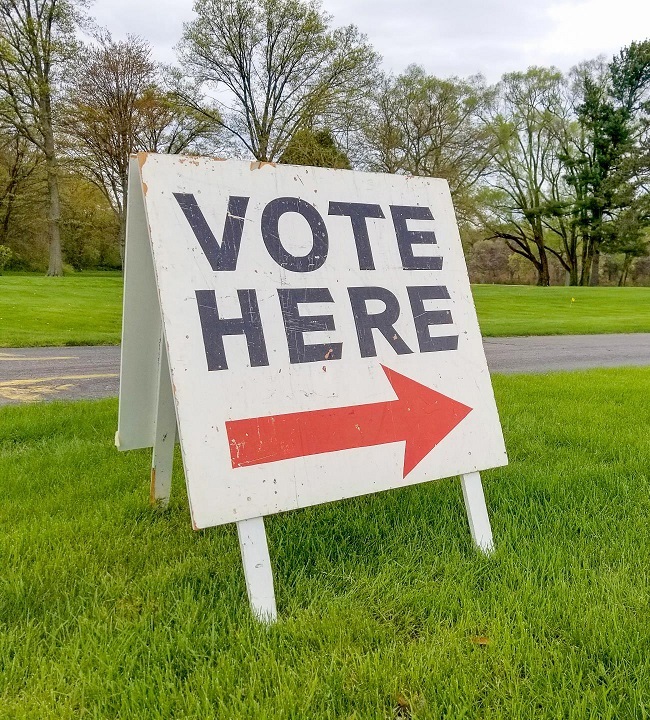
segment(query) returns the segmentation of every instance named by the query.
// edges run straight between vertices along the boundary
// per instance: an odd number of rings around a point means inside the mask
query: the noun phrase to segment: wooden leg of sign
[[[259,517],[237,522],[237,528],[248,596],[252,612],[257,619],[264,623],[270,624],[276,621],[277,614],[274,591],[273,577],[263,517]]]
[[[462,475],[461,480],[465,505],[473,541],[479,549],[486,553],[492,552],[493,546],[492,533],[479,471]]]
[[[150,496],[151,504],[160,507],[167,507],[170,497],[173,463],[174,449],[176,437],[176,419],[172,389],[167,357],[163,341],[161,352],[155,435],[155,442],[153,450],[151,475]]]

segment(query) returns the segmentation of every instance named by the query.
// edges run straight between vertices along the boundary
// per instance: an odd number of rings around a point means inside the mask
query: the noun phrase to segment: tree
[[[118,269],[121,263],[118,219],[102,191],[91,181],[82,175],[72,173],[61,177],[62,231],[62,245],[65,262],[78,271],[88,268]]]
[[[13,254],[10,248],[4,245],[0,244],[0,276],[2,272],[9,263],[11,259]]]
[[[331,115],[335,105],[348,103],[351,96],[365,91],[377,61],[376,55],[354,26],[329,30],[330,17],[321,11],[317,0],[195,0],[194,9],[198,17],[185,25],[180,48],[181,65],[197,82],[219,93],[217,122],[236,139],[243,149],[260,161],[277,160],[300,129],[312,127],[320,116]]]
[[[351,165],[348,157],[338,146],[331,132],[327,129],[315,130],[304,128],[297,131],[290,140],[280,159],[281,163],[319,167],[346,169],[350,169]]]
[[[597,285],[599,281],[599,260],[601,252],[623,252],[632,259],[642,250],[639,244],[643,229],[649,222],[643,188],[648,166],[648,154],[644,147],[650,87],[650,40],[625,47],[607,66],[590,63],[576,68],[576,113],[580,129],[579,141],[564,152],[563,159],[567,167],[567,179],[575,191],[576,199],[573,214],[582,236],[582,263],[581,284]]]
[[[464,80],[453,78],[443,80],[427,75],[421,66],[412,65],[400,76],[381,78],[365,126],[365,139],[368,150],[368,169],[384,172],[440,177],[448,180],[457,212],[462,220],[469,220],[473,214],[475,188],[488,167],[493,139],[479,119],[485,112],[492,93],[486,88],[481,77],[475,77]]]
[[[177,90],[166,90],[159,84],[154,84],[143,93],[137,104],[137,113],[138,129],[135,149],[139,151],[172,154],[178,154],[187,152],[208,154],[214,147],[219,135],[219,129],[212,116],[217,112],[213,109],[209,110],[199,105],[198,91],[189,89],[188,84],[184,82],[183,89],[184,96],[189,93],[198,109],[187,104]]]
[[[131,36],[122,42],[114,42],[108,35],[101,38],[98,45],[84,48],[70,83],[65,115],[65,127],[70,138],[71,152],[80,168],[103,192],[113,208],[120,224],[120,243],[122,259],[124,254],[125,222],[129,155],[138,151],[179,153],[195,147],[196,143],[214,130],[214,123],[207,115],[189,107],[173,92],[163,89],[158,79],[159,70],[151,58],[150,46],[140,38]]]
[[[58,178],[58,160],[54,126],[53,93],[57,74],[75,50],[74,32],[79,18],[76,6],[69,0],[0,0],[0,117],[4,123],[11,125],[19,135],[34,145],[44,155],[48,192],[49,275],[62,275],[62,263],[60,231],[60,204]]]
[[[495,141],[489,183],[493,187],[489,197],[489,213],[485,221],[492,236],[504,239],[512,251],[522,256],[534,265],[538,276],[537,285],[550,285],[549,253],[561,260],[562,254],[548,242],[548,221],[558,211],[557,182],[561,175],[558,153],[557,130],[558,111],[561,95],[562,75],[557,70],[533,67],[524,73],[512,73],[504,75],[498,87],[498,100],[485,125]]]
[[[10,228],[14,214],[17,199],[25,186],[33,176],[37,166],[37,159],[34,152],[30,152],[29,143],[12,129],[0,133],[0,245],[7,245]]]

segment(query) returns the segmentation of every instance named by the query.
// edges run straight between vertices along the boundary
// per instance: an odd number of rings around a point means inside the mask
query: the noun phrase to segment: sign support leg
[[[493,550],[493,543],[491,527],[484,496],[483,488],[479,471],[462,475],[461,481],[465,505],[472,538],[477,547],[486,554]]]
[[[263,623],[270,624],[276,621],[277,615],[272,572],[263,516],[237,522],[237,528],[248,596],[252,611],[255,617]]]
[[[169,504],[173,466],[174,449],[176,437],[176,419],[170,374],[164,338],[161,342],[155,434],[155,442],[153,450],[152,460],[150,494],[150,501],[152,505],[164,508]]]

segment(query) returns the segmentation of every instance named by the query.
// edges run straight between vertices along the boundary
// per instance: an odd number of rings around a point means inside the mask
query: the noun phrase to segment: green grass
[[[644,287],[627,288],[609,287],[560,287],[542,288],[530,286],[474,285],[472,289],[483,336],[548,335],[650,332],[650,288]]]
[[[120,344],[122,304],[122,275],[118,272],[99,273],[80,273],[57,278],[34,275],[13,274],[0,276],[0,347],[17,347]]]
[[[61,278],[17,274],[0,277],[0,347],[114,344],[120,343],[122,300],[122,279],[120,273],[79,273]],[[616,332],[650,332],[650,288],[583,288],[475,285],[473,291],[483,336],[492,336],[611,333]]]
[[[270,630],[258,626],[250,619],[234,526],[192,532],[180,470],[175,472],[172,505],[164,513],[148,508],[148,451],[120,454],[111,446],[117,411],[115,401],[3,408],[0,412],[0,558],[0,718],[170,718],[223,719],[416,718],[422,719],[643,718],[650,716],[650,432],[650,368],[551,375],[496,377],[495,386],[511,461],[509,468],[483,473],[497,551],[488,559],[472,549],[458,481],[448,480],[267,518],[280,618]]]

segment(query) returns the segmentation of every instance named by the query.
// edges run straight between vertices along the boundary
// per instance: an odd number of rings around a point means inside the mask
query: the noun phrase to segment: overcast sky
[[[565,70],[581,60],[592,58],[602,53],[609,57],[632,41],[650,38],[650,0],[325,0],[322,7],[333,16],[335,25],[356,24],[367,36],[377,51],[383,56],[385,69],[399,72],[412,62],[423,65],[430,73],[441,77],[482,73],[490,81],[496,81],[503,72],[526,69],[529,65],[554,65]],[[173,48],[180,38],[183,22],[192,19],[192,0],[96,0],[90,11],[100,25],[107,28],[116,40],[122,39],[129,33],[139,35],[151,43],[156,59],[172,63],[175,58]]]

